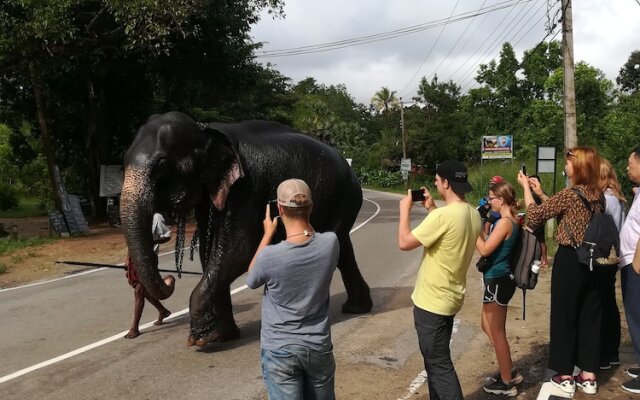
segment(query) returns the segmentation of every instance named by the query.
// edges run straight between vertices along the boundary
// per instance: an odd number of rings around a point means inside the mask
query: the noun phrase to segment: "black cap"
[[[466,166],[463,163],[452,160],[447,160],[437,165],[436,172],[440,177],[448,181],[454,192],[463,194],[473,190],[472,186],[467,182],[468,174]]]

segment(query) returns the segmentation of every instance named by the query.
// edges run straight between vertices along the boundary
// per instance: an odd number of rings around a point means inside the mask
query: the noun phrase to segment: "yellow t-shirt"
[[[466,202],[455,202],[446,206],[438,208],[430,212],[424,220],[412,232],[415,238],[425,247],[412,298],[415,305],[420,308],[439,315],[450,316],[456,314],[462,306],[466,289],[466,274],[475,248],[475,244],[481,228],[481,219],[478,211]]]

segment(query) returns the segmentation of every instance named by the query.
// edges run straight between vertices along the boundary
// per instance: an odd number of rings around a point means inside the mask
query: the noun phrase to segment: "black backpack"
[[[619,234],[612,216],[604,212],[596,213],[587,199],[577,188],[571,188],[582,201],[591,214],[590,218],[582,243],[578,245],[572,230],[568,230],[573,246],[576,250],[579,262],[588,266],[592,272],[593,266],[600,267],[617,265],[619,252]],[[604,195],[601,195],[600,201],[604,211],[605,203]]]
[[[510,263],[513,276],[517,287],[522,289],[523,293],[523,320],[525,319],[526,297],[526,291],[534,289],[537,283],[538,273],[533,273],[532,268],[534,261],[541,261],[541,245],[537,238],[528,227],[519,227],[518,231],[518,235],[510,256]]]

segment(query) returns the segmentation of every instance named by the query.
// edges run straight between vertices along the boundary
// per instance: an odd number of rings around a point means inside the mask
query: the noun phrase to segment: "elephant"
[[[154,212],[174,214],[179,222],[176,246],[176,262],[180,264],[184,238],[184,220],[193,211],[197,224],[194,240],[199,240],[199,256],[203,271],[203,276],[190,295],[190,328],[187,344],[201,346],[211,342],[231,340],[239,337],[240,333],[233,316],[230,289],[230,284],[246,271],[262,237],[266,204],[274,199],[278,183],[290,178],[301,178],[310,186],[314,200],[311,223],[317,231],[335,231],[340,245],[339,267],[348,298],[341,308],[343,313],[368,313],[372,307],[370,290],[358,267],[349,234],[362,204],[362,192],[358,179],[346,161],[337,150],[315,139],[276,122],[254,120],[237,123],[198,123],[185,114],[174,111],[159,115],[153,115],[140,127],[124,158],[124,179],[120,202],[121,224],[127,245],[141,282],[150,295],[163,300],[172,294],[173,288],[165,284],[158,271],[158,259],[153,250],[150,228]],[[273,241],[286,239],[282,229]]]

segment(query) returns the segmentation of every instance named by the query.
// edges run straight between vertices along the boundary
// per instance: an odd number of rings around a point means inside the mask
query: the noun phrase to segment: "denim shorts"
[[[332,350],[322,352],[313,350],[301,345],[287,345],[273,350],[261,349],[261,357],[263,377],[266,385],[270,400],[299,399],[326,399],[331,400],[335,399],[334,387],[335,383],[335,361]]]
[[[483,278],[483,304],[494,302],[502,306],[507,306],[515,292],[516,286],[515,280],[509,275],[497,278]]]

